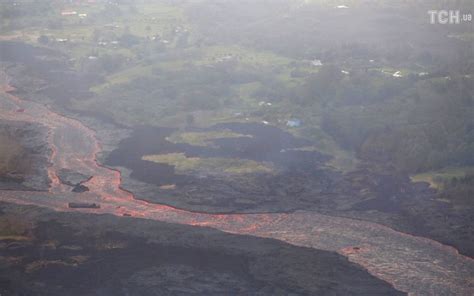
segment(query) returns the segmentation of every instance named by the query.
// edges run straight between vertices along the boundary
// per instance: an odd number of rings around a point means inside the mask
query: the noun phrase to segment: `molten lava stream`
[[[0,191],[2,200],[24,204],[31,204],[43,206],[62,211],[78,211],[67,208],[67,203],[73,201],[101,203],[101,209],[80,210],[91,213],[108,213],[121,216],[129,215],[168,222],[211,227],[231,233],[251,235],[281,240],[295,245],[338,252],[368,270],[371,274],[392,284],[395,288],[416,295],[471,295],[474,270],[474,263],[472,259],[461,255],[453,248],[428,239],[405,234],[375,223],[344,218],[322,215],[311,212],[298,212],[290,214],[240,214],[218,215],[190,212],[134,199],[132,194],[120,188],[121,178],[119,171],[107,168],[97,163],[96,156],[101,150],[94,131],[77,120],[57,114],[41,104],[22,100],[10,94],[0,101],[3,104],[13,104],[25,112],[17,113],[11,108],[0,108],[0,118],[5,119],[26,121],[41,124],[50,129],[49,144],[52,150],[49,172],[52,182],[51,193]],[[90,188],[90,192],[75,194],[70,192],[70,188],[61,184],[57,178],[56,173],[60,168],[67,168],[93,177],[83,184]],[[3,90],[10,89],[4,86]]]

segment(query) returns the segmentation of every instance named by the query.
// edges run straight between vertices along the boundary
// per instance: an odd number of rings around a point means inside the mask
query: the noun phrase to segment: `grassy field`
[[[152,66],[148,65],[139,65],[127,68],[117,73],[107,76],[105,83],[96,85],[89,90],[99,94],[109,87],[110,87],[116,84],[124,84],[129,82],[140,77],[147,76],[151,76]]]
[[[208,46],[203,52],[203,56],[199,63],[204,64],[210,64],[221,61],[232,60],[238,61],[240,63],[256,66],[287,66],[292,60],[288,58],[278,55],[268,51],[258,51],[240,46]]]
[[[212,140],[223,138],[253,137],[250,135],[245,135],[226,130],[227,131],[220,131],[198,132],[177,132],[168,137],[167,140],[174,143],[182,143],[189,144],[195,146],[212,146]]]
[[[142,37],[157,35],[162,35],[170,31],[175,30],[176,26],[186,27],[185,20],[182,7],[175,5],[169,5],[165,3],[149,3],[145,4],[136,4],[137,13],[133,14],[129,17],[119,21],[129,27],[132,33]]]
[[[257,162],[249,160],[222,158],[209,158],[187,157],[182,153],[169,153],[171,154],[151,155],[143,156],[143,160],[173,165],[178,173],[196,173],[209,175],[234,174],[263,173],[271,173],[274,169],[271,164]]]
[[[474,173],[474,167],[453,167],[449,168],[445,168],[440,170],[427,172],[418,174],[411,176],[411,180],[414,182],[426,182],[430,184],[430,187],[439,190],[443,190],[442,186],[445,181],[448,181],[454,178],[461,178],[465,176],[469,173]]]
[[[272,93],[268,96],[257,94],[262,89],[268,89],[275,85],[285,89],[290,89],[299,85],[305,81],[305,76],[319,72],[319,67],[312,66],[310,60],[303,59],[297,60],[266,50],[247,47],[241,45],[205,44],[192,43],[201,38],[185,14],[186,4],[175,4],[164,2],[131,4],[109,5],[102,3],[86,5],[69,3],[49,14],[48,22],[60,22],[60,26],[29,26],[11,34],[17,33],[24,40],[39,46],[37,39],[42,35],[49,36],[52,43],[47,45],[67,53],[78,71],[88,71],[86,66],[92,63],[89,57],[100,57],[106,55],[120,55],[124,62],[120,68],[110,73],[105,73],[105,82],[93,86],[90,90],[96,94],[93,99],[72,101],[71,108],[78,110],[96,110],[126,125],[132,126],[142,124],[148,125],[182,127],[186,126],[186,118],[192,113],[195,126],[205,127],[224,122],[267,122],[301,136],[316,139],[318,144],[313,148],[334,156],[330,165],[339,170],[348,170],[354,167],[354,158],[348,153],[341,149],[326,135],[319,128],[319,115],[305,110],[299,110],[291,101],[290,97],[272,101]],[[131,92],[125,96],[121,90],[114,96],[112,89],[116,86],[124,86],[137,79],[143,78],[156,79],[158,86],[160,77],[153,74],[154,69],[165,72],[186,72],[189,67],[211,68],[224,66],[227,64],[234,65],[237,72],[241,70],[256,73],[263,77],[247,83],[230,83],[231,93],[230,97],[221,99],[221,106],[213,110],[184,110],[174,102],[168,102],[160,96],[145,98],[138,92]],[[199,145],[208,145],[212,139],[224,136],[223,134],[205,135],[181,134],[171,140]],[[124,34],[131,34],[141,38],[139,44],[129,47],[110,43],[113,38],[118,38]],[[286,128],[286,120],[296,116],[304,122],[303,128]],[[184,34],[189,35],[190,45],[182,48],[177,46],[177,39]],[[77,16],[60,16],[61,10],[71,10],[88,16],[82,19]],[[271,81],[271,86],[265,85],[267,78]],[[261,105],[262,100],[273,105]],[[58,39],[67,39],[67,42],[57,42]],[[100,44],[103,37],[108,44]],[[187,82],[176,80],[177,84]],[[164,39],[168,42],[160,45]],[[159,41],[151,41],[156,37]],[[292,75],[295,71],[300,75]],[[230,104],[224,102],[231,99]],[[227,136],[243,136],[227,134]]]

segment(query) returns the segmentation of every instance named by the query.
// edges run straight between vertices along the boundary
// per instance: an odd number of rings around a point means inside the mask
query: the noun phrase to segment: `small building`
[[[105,24],[103,27],[107,29],[117,29],[121,27],[117,24]]]
[[[402,71],[397,71],[391,75],[394,77],[398,77],[397,78],[403,77],[402,73],[400,72]]]
[[[315,59],[311,61],[311,65],[313,66],[317,66],[318,67],[323,65],[321,61],[322,60],[316,59]]]
[[[80,208],[89,209],[98,209],[100,208],[100,204],[93,203],[79,202],[70,202],[68,205],[69,208],[80,209]]]
[[[292,128],[301,126],[301,120],[297,119],[291,119],[289,120],[288,120],[286,124],[288,127],[292,127]]]
[[[232,60],[235,57],[231,54],[229,54],[218,58],[216,58],[216,62],[223,62]]]
[[[78,14],[77,11],[61,11],[61,16],[74,16]]]
[[[263,101],[260,101],[258,104],[258,106],[262,107],[263,106],[272,106],[272,103]]]

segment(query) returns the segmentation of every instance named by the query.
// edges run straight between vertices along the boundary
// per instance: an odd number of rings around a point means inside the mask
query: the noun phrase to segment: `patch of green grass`
[[[136,3],[136,7],[139,11],[141,13],[147,16],[164,17],[183,18],[183,10],[181,6],[175,5],[170,5],[163,2],[159,3],[160,2],[155,2],[151,3]]]
[[[331,139],[323,138],[318,141],[317,145],[313,146],[308,146],[292,149],[296,151],[316,151],[333,157],[328,161],[327,166],[337,171],[344,172],[349,172],[355,169],[359,161],[355,156],[353,152],[348,151],[341,148]]]
[[[246,160],[225,158],[210,158],[186,157],[184,153],[168,153],[170,154],[148,155],[142,157],[143,160],[173,165],[178,173],[202,173],[210,175],[234,174],[241,175],[239,174],[260,173],[271,173],[275,170],[271,164],[258,162],[250,160]]]
[[[163,36],[163,35],[175,30],[177,26],[185,27],[183,12],[182,7],[167,5],[163,3],[148,3],[146,4],[138,4],[137,8],[139,12],[136,16],[123,20],[123,23],[129,27],[131,33],[143,37],[157,35]]]
[[[474,167],[449,167],[444,169],[417,174],[410,177],[413,182],[426,182],[430,184],[430,187],[438,190],[442,190],[443,184],[446,181],[448,181],[454,178],[461,178],[465,176],[470,173],[474,173]]]
[[[184,143],[196,146],[213,146],[212,140],[223,138],[253,137],[250,135],[245,135],[233,132],[228,130],[222,131],[197,132],[177,132],[168,137],[167,140],[174,143]]]
[[[148,76],[152,76],[152,65],[138,65],[133,67],[125,69],[121,71],[108,76],[105,83],[91,87],[91,91],[98,93],[102,92],[109,87],[116,84],[124,84],[129,82],[140,77]]]
[[[203,57],[197,64],[212,64],[221,61],[236,61],[240,63],[256,66],[286,66],[293,60],[268,51],[257,51],[252,49],[239,46],[210,46],[203,49]]]
[[[254,93],[258,90],[262,83],[258,82],[253,82],[249,83],[241,84],[234,86],[234,89],[238,97],[238,103],[245,111],[249,111],[258,107],[258,103],[261,99],[254,96]],[[238,111],[242,111],[244,110],[240,110]]]

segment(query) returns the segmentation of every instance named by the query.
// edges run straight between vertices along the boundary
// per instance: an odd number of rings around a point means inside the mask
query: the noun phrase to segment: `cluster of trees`
[[[97,55],[92,53],[88,56],[83,57],[80,62],[80,66],[83,72],[93,74],[100,75],[104,75],[111,74],[118,71],[126,63],[126,59],[123,55],[119,54],[110,54],[104,53],[106,54]],[[88,58],[93,56],[93,59]],[[98,80],[97,83],[98,83],[102,80]]]
[[[288,100],[295,110],[301,109],[308,114],[321,114],[323,131],[330,135],[344,148],[355,151],[361,159],[388,162],[401,171],[412,173],[440,168],[451,165],[474,165],[474,82],[472,77],[455,73],[422,76],[414,75],[398,78],[376,71],[353,71],[348,75],[341,72],[341,68],[333,65],[321,67],[318,73],[306,77],[303,85],[290,88],[272,78],[272,74],[262,69],[245,68],[237,63],[223,63],[212,66],[194,66],[190,64],[179,70],[155,68],[152,76],[138,78],[127,84],[112,86],[105,95],[109,101],[117,102],[118,109],[132,98],[139,98],[148,106],[158,106],[163,114],[171,114],[178,111],[189,112],[200,110],[214,110],[242,102],[233,100],[237,95],[234,86],[242,83],[256,82],[260,85],[252,95],[268,99],[273,102]],[[296,112],[293,116],[308,116]]]
[[[3,19],[12,19],[21,17],[44,16],[50,14],[54,10],[53,5],[53,1],[25,1],[5,0],[0,3],[0,17]]]
[[[146,113],[155,118],[182,113],[191,114],[196,111],[218,110],[224,108],[235,108],[241,110],[246,108],[247,101],[238,99],[240,86],[244,84],[258,82],[259,87],[251,91],[249,95],[268,101],[274,102],[288,98],[290,94],[289,90],[276,80],[273,74],[264,69],[258,69],[250,65],[242,64],[234,60],[221,62],[210,65],[195,65],[190,62],[175,68],[168,66],[168,63],[185,59],[193,59],[184,53],[172,52],[156,56],[151,62],[155,64],[150,74],[144,75],[124,84],[114,84],[107,88],[97,100],[114,103],[104,106],[108,110],[101,110],[106,113],[116,109],[125,110],[127,105],[131,111],[136,106],[132,105],[141,105],[142,110],[138,113],[143,114],[146,108]],[[189,119],[187,124],[191,125],[194,120]],[[121,112],[121,116],[128,116]],[[145,121],[149,124],[154,121]]]
[[[152,117],[169,116],[181,112],[191,112],[199,110],[217,110],[230,102],[232,95],[232,87],[228,80],[232,79],[233,74],[228,71],[202,66],[190,66],[180,70],[164,70],[157,67],[153,69],[152,75],[142,76],[135,79],[128,83],[112,85],[103,93],[99,99],[108,102],[113,102],[104,112],[116,109],[125,109],[138,107],[143,110],[139,113],[143,115],[142,111],[146,110]],[[190,118],[188,124],[193,124]]]
[[[462,177],[454,177],[443,182],[442,187],[441,198],[457,201],[466,204],[470,205],[474,205],[474,173],[469,173]]]
[[[474,80],[469,76],[453,74],[447,77],[437,77],[425,79],[382,77],[378,74],[361,77],[356,75],[339,79],[321,73],[310,79],[311,87],[316,85],[318,90],[310,91],[311,96],[303,96],[303,102],[312,101],[319,102],[316,108],[324,108],[322,125],[326,132],[331,135],[345,148],[355,150],[363,159],[392,162],[400,171],[416,172],[438,168],[449,165],[474,164],[474,91]]]
[[[390,4],[389,0],[376,5],[352,4],[350,18],[344,10],[336,11],[332,5],[317,4],[301,7],[286,1],[278,1],[269,6],[264,0],[243,4],[238,0],[224,3],[203,2],[188,5],[187,15],[195,28],[191,37],[187,32],[166,38],[177,42],[175,50],[163,50],[163,44],[133,35],[127,29],[120,33],[109,30],[96,30],[92,35],[92,42],[111,42],[133,50],[138,60],[153,63],[158,59],[165,62],[180,58],[170,56],[199,51],[195,39],[204,44],[238,44],[257,49],[265,49],[300,60],[318,58],[325,64],[316,74],[309,74],[295,64],[291,76],[305,82],[301,85],[286,86],[275,72],[264,68],[257,69],[234,62],[217,63],[211,67],[187,65],[182,68],[154,69],[152,75],[141,77],[130,82],[109,87],[100,100],[116,103],[105,107],[109,109],[137,108],[137,100],[145,104],[146,113],[155,115],[218,109],[230,104],[243,104],[232,99],[238,97],[235,86],[250,82],[260,82],[252,96],[274,102],[287,100],[287,106],[304,112],[291,114],[295,116],[306,116],[310,113],[322,115],[322,129],[345,148],[356,152],[362,159],[389,162],[401,171],[416,172],[457,164],[474,164],[474,78],[474,58],[471,46],[442,37],[447,35],[445,30],[456,30],[456,34],[463,34],[464,26],[429,27],[416,15],[421,10],[426,16],[426,9],[418,4]],[[111,74],[123,68],[126,59],[119,54],[97,54],[94,59],[83,58],[83,70],[87,73]],[[376,66],[390,64],[408,68],[415,63],[430,75],[420,76],[415,73],[399,78],[382,73]],[[98,14],[111,21],[134,11],[132,5],[127,9],[112,3]],[[37,8],[28,7],[34,15],[45,9],[39,3]],[[45,44],[50,40],[45,36],[40,36],[39,42]],[[9,17],[20,12],[8,12]],[[350,73],[342,71],[349,68]],[[375,59],[375,64],[368,61]]]
[[[474,67],[474,57],[471,43],[445,37],[469,34],[472,29],[464,24],[459,26],[431,26],[426,13],[427,9],[442,9],[446,2],[434,0],[426,2],[394,3],[390,1],[351,3],[349,9],[337,10],[331,5],[320,3],[301,6],[284,1],[274,3],[269,10],[263,1],[254,1],[251,5],[243,5],[236,1],[216,4],[209,1],[191,6],[187,14],[203,36],[204,42],[238,44],[258,49],[266,49],[283,55],[300,59],[321,59],[324,65],[317,74],[308,76],[303,72],[295,70],[291,73],[294,78],[305,79],[305,83],[292,89],[282,86],[259,89],[259,94],[273,98],[291,98],[292,106],[304,108],[305,112],[322,115],[322,128],[342,146],[357,153],[363,159],[390,162],[401,171],[416,172],[434,169],[449,165],[467,165],[474,164]],[[429,75],[420,76],[415,72],[400,78],[382,73],[381,68],[387,64],[402,68],[417,68]],[[456,1],[456,6],[469,11],[470,1]],[[350,75],[342,73],[341,69],[350,69]]]
[[[306,4],[296,1],[273,1],[271,6],[264,0],[258,0],[243,4],[237,0],[232,0],[222,3],[208,0],[191,5],[187,11],[189,18],[202,33],[203,39],[209,43],[216,42],[234,44],[238,43],[245,46],[270,50],[283,55],[299,58],[320,58],[326,61],[348,56],[348,51],[353,58],[366,59],[377,59],[378,55],[396,63],[418,63],[424,53],[436,60],[457,55],[455,42],[445,36],[461,34],[472,31],[472,26],[468,23],[452,26],[436,26],[430,25],[427,11],[431,9],[446,9],[446,1],[413,1],[409,2],[377,1],[351,1],[349,9],[336,9],[335,4],[329,1],[315,1]],[[456,7],[468,12],[473,7],[468,1],[447,1]]]
[[[6,0],[0,2],[0,31],[17,30],[30,26],[42,26],[49,27],[50,22],[55,22],[54,12],[55,13],[54,5],[52,0],[38,1],[22,1]]]

